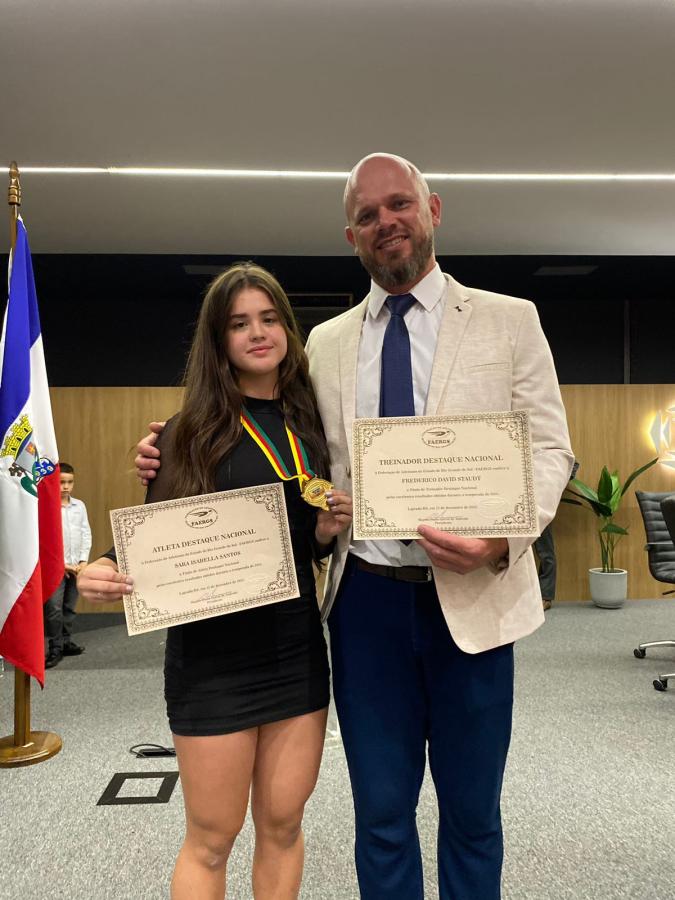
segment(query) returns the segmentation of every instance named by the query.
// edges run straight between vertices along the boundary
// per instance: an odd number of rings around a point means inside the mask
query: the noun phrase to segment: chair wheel
[[[658,691],[665,691],[667,688],[667,681],[660,679],[654,679],[653,684],[654,688]]]
[[[646,650],[638,647],[639,648],[635,648],[633,652],[635,657],[639,659],[644,659],[646,655]]]

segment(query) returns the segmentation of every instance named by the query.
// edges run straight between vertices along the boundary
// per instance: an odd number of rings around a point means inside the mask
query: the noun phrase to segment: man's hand
[[[163,431],[166,422],[152,422],[149,424],[150,430],[150,434],[146,435],[137,445],[137,455],[134,460],[136,468],[136,474],[144,486],[148,486],[148,482],[156,477],[156,472],[160,467],[161,463],[159,458],[161,454],[159,449],[154,446],[158,435]]]
[[[419,525],[418,530],[422,538],[418,543],[426,552],[434,566],[460,574],[466,574],[498,560],[508,553],[508,541],[504,538],[469,538],[447,533],[428,525]]]

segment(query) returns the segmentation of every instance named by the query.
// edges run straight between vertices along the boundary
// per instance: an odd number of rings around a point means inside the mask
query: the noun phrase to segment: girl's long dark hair
[[[233,369],[226,354],[226,339],[231,308],[235,297],[246,288],[260,289],[272,299],[286,333],[288,349],[279,369],[278,394],[285,419],[292,431],[302,439],[316,474],[328,478],[330,474],[328,452],[300,332],[287,296],[273,275],[251,262],[242,262],[233,265],[214,279],[207,290],[198,319],[184,377],[185,393],[172,435],[174,466],[169,497],[182,497],[215,491],[215,474],[217,463],[239,442],[242,432],[240,418],[242,400]]]

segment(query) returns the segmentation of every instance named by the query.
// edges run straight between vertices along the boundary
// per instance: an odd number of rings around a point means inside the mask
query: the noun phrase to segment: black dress
[[[315,711],[329,705],[329,671],[326,646],[317,602],[312,561],[316,512],[301,499],[297,479],[283,483],[300,593],[298,598],[168,628],[165,657],[165,696],[171,732],[190,736],[225,734]],[[226,490],[275,482],[279,480],[262,451],[245,431],[239,444],[216,467],[215,490]],[[278,401],[245,398],[247,408],[276,445],[290,472],[296,472]],[[162,467],[148,493],[148,503],[160,498],[156,495],[165,462],[163,449]]]

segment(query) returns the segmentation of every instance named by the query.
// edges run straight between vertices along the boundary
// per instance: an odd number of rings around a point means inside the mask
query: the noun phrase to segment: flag
[[[19,217],[16,245],[10,259],[9,294],[0,348],[0,655],[44,685],[43,605],[57,587],[64,575],[58,456],[52,417],[31,259],[25,227]]]

